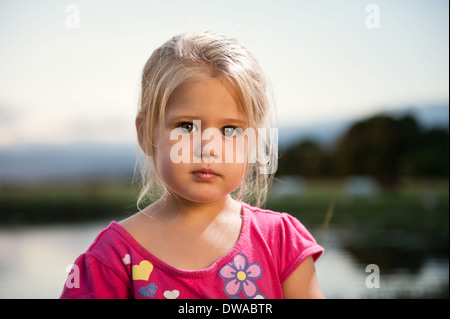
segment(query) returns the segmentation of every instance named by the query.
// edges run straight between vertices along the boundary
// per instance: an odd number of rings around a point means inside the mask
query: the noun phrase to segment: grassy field
[[[281,196],[270,196],[265,208],[280,211],[285,211],[294,215],[307,224],[320,225],[327,221],[338,224],[356,220],[378,223],[382,223],[388,227],[403,227],[414,228],[421,227],[432,219],[437,226],[448,230],[449,188],[448,180],[405,181],[402,187],[395,192],[382,193],[372,196],[361,197],[347,195],[342,190],[343,182],[338,180],[312,180],[307,183],[306,189],[297,195]],[[137,211],[136,202],[138,191],[137,185],[125,182],[99,184],[55,184],[24,186],[0,187],[0,224],[47,223],[73,222],[109,218],[124,218]],[[327,214],[332,204],[333,211]]]
[[[70,223],[109,218],[123,218],[137,211],[136,202],[138,191],[137,186],[130,183],[124,183],[78,184],[55,184],[24,186],[12,186],[0,188],[0,224]]]
[[[428,222],[428,218],[436,219],[440,226],[448,229],[449,189],[448,180],[427,180],[417,181],[407,180],[402,183],[402,187],[395,191],[381,192],[372,196],[354,196],[347,194],[343,191],[343,180],[313,180],[308,182],[307,190],[297,196],[270,197],[267,203],[267,208],[279,211],[285,211],[294,215],[303,221],[315,225],[322,224],[328,220],[338,224],[357,220],[373,223],[382,223],[390,227],[421,227]]]

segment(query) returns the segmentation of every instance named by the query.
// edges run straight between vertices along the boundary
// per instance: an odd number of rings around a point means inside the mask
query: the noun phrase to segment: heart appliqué
[[[157,286],[153,281],[146,286],[140,288],[138,292],[140,296],[144,297],[148,297],[153,298],[156,293],[156,292],[158,288]]]
[[[126,254],[122,260],[124,265],[127,265],[131,263],[131,259],[130,254]]]
[[[170,291],[168,290],[164,292],[164,297],[167,299],[175,299],[179,297],[180,293],[178,290],[174,290]]]
[[[133,265],[132,268],[132,279],[135,280],[143,280],[147,281],[153,269],[153,264],[147,260],[142,260],[139,265]]]

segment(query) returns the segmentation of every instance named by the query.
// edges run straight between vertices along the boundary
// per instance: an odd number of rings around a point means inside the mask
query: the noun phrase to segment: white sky
[[[370,114],[381,109],[449,102],[449,3],[445,0],[362,0],[246,1],[242,0],[214,1],[146,1],[142,0],[116,1],[84,0],[0,0],[0,147],[20,143],[68,143],[86,141],[135,143],[134,122],[141,70],[153,50],[174,35],[187,31],[208,29],[223,32],[236,37],[256,55],[266,70],[274,89],[279,125],[301,125]],[[366,6],[372,3],[378,5],[380,28],[371,29],[366,27]],[[79,28],[68,28],[66,7],[73,3],[79,7]]]

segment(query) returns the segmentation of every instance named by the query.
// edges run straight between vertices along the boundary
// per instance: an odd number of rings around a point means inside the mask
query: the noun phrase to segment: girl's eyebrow
[[[174,115],[167,117],[167,121],[170,123],[176,122],[187,121],[201,120],[200,116],[182,115],[174,114]],[[243,120],[244,119],[232,118],[225,118],[223,119],[219,119],[218,122],[220,122],[222,126],[223,125],[227,125],[245,126],[247,125],[247,121]]]
[[[180,115],[174,114],[176,115],[174,115],[167,117],[166,117],[169,122],[174,122],[183,120],[190,121],[196,120],[200,120],[198,116]]]
[[[234,124],[238,126],[245,126],[247,125],[247,121],[241,119],[227,118],[220,121],[224,123],[225,124]]]

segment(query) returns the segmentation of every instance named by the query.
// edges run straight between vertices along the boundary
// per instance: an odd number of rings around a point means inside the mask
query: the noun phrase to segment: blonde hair
[[[253,55],[235,40],[220,34],[209,32],[191,34],[185,34],[174,37],[155,50],[143,68],[140,105],[137,117],[141,122],[140,143],[145,153],[145,161],[140,165],[142,186],[138,201],[138,208],[145,199],[153,201],[159,198],[166,190],[163,182],[156,171],[153,154],[155,150],[153,145],[154,129],[158,124],[164,122],[164,115],[169,99],[177,87],[189,80],[195,79],[198,75],[205,75],[211,77],[222,77],[230,84],[238,96],[248,123],[248,127],[270,129],[272,104],[268,93],[267,82],[261,67]],[[262,164],[258,162],[248,164],[246,177],[240,187],[233,192],[232,196],[251,204],[260,206],[264,204],[272,179],[272,174],[260,174],[261,166],[273,165],[277,158],[273,151],[274,142],[269,135],[264,140],[264,148],[268,150],[271,160],[267,163]]]

